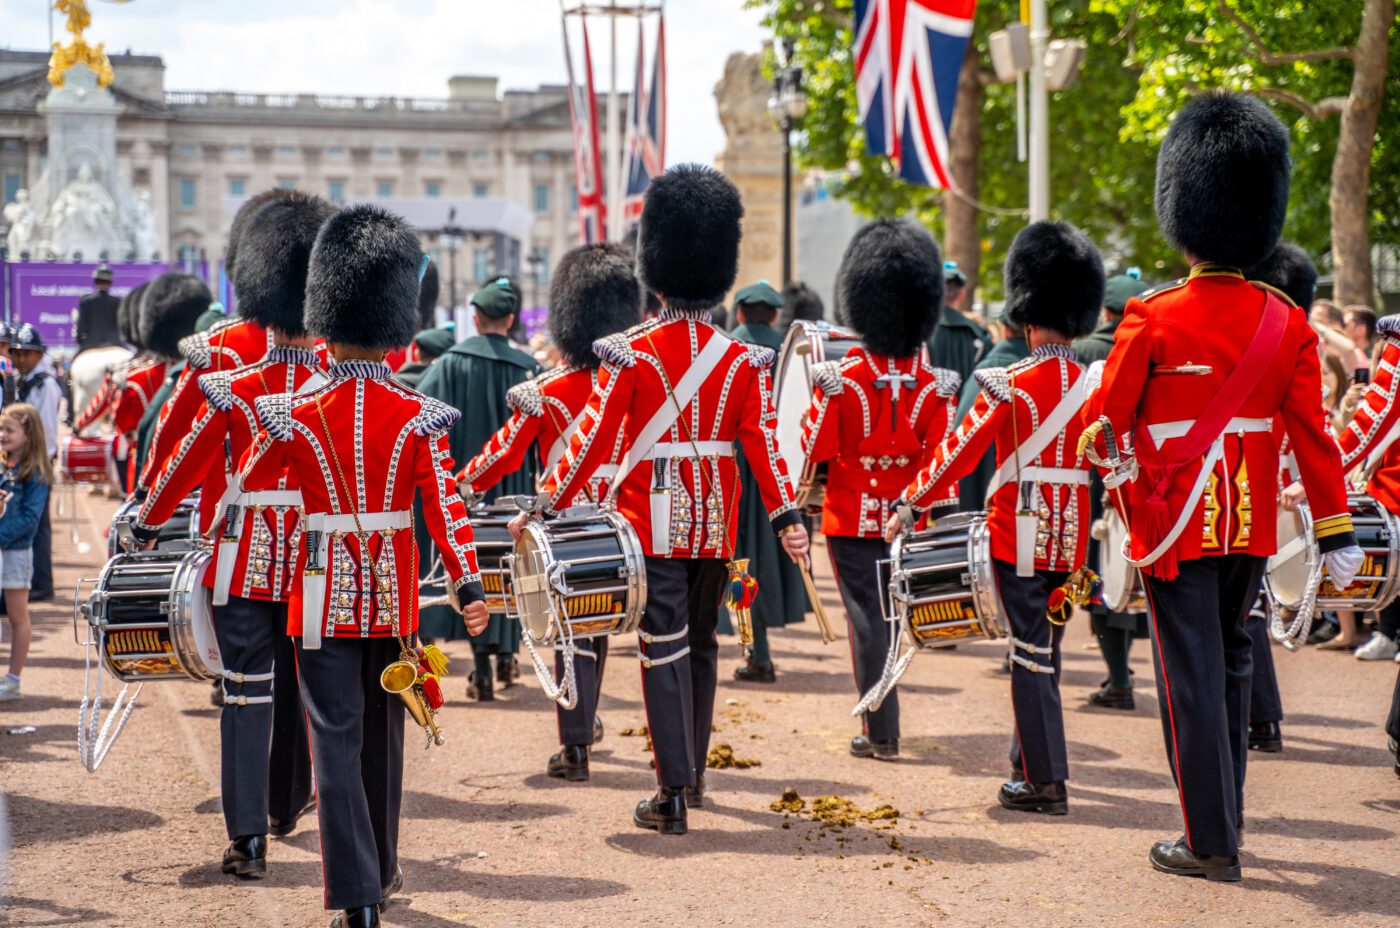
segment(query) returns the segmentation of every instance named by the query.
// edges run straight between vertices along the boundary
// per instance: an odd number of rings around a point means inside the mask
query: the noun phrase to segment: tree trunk
[[[1333,263],[1335,278],[1335,296],[1338,303],[1372,305],[1374,298],[1374,286],[1369,233],[1368,196],[1373,152],[1386,75],[1388,56],[1388,33],[1395,18],[1395,0],[1366,0],[1355,55],[1353,77],[1348,102],[1341,115],[1338,145],[1332,169],[1330,200]]]
[[[957,95],[949,142],[952,180],[968,198],[975,200],[979,197],[979,170],[983,90],[979,79],[976,43],[969,42],[959,76]],[[944,253],[947,260],[956,261],[967,277],[969,290],[974,297],[978,281],[981,252],[977,210],[971,203],[949,191],[943,195],[945,227]]]

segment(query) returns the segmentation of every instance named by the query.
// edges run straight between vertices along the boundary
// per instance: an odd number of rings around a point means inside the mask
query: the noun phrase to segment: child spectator
[[[0,702],[20,699],[20,678],[31,641],[28,600],[33,574],[33,544],[42,514],[46,511],[53,474],[43,426],[38,409],[30,404],[16,403],[5,407],[0,413],[0,490],[4,495],[4,510],[0,517],[0,586],[3,590],[6,609],[12,626],[10,670],[0,681]]]

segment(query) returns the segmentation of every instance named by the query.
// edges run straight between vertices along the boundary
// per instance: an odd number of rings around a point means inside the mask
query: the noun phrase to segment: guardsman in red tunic
[[[770,520],[793,559],[806,557],[807,538],[777,444],[771,377],[772,350],[734,341],[710,324],[710,310],[722,301],[736,278],[742,207],[737,188],[717,170],[684,164],[656,179],[648,189],[640,224],[638,270],[643,285],[658,296],[663,308],[658,317],[594,345],[602,362],[595,389],[565,456],[546,481],[541,501],[546,515],[564,508],[591,484],[599,467],[611,462],[621,433],[625,455],[611,489],[617,508],[635,527],[645,554],[648,597],[640,628],[644,694],[659,786],[657,794],[641,801],[634,812],[634,824],[670,835],[687,831],[687,807],[701,807],[716,684],[718,647],[715,629],[735,542],[738,471],[732,454],[737,440],[754,471]]]
[[[981,390],[972,409],[902,495],[912,509],[922,511],[942,501],[995,442],[997,468],[988,490],[990,550],[1001,609],[1010,627],[1012,699],[1015,723],[1012,750],[1012,777],[998,791],[1000,805],[1016,811],[1066,814],[1068,766],[1059,685],[1063,626],[1050,621],[1050,605],[1086,562],[1089,523],[1088,470],[1078,463],[1076,446],[1090,380],[1069,343],[1091,332],[1103,301],[1104,273],[1099,253],[1085,235],[1065,222],[1038,222],[1020,230],[1005,261],[1006,317],[1012,325],[1025,328],[1031,355],[1007,368],[975,371]],[[907,514],[897,514],[887,525],[887,538],[913,522]]]
[[[146,287],[144,283],[131,289],[120,301],[117,311],[116,325],[125,346],[133,349],[133,355],[128,360],[107,369],[101,387],[93,394],[85,408],[75,418],[74,431],[79,434],[94,426],[105,416],[111,413],[119,391],[130,369],[145,359],[134,330],[139,320],[140,301]]]
[[[1168,761],[1177,784],[1185,825],[1182,838],[1157,842],[1148,857],[1160,872],[1239,881],[1239,826],[1242,821],[1252,645],[1244,620],[1259,591],[1267,557],[1276,551],[1275,487],[1280,453],[1271,428],[1281,413],[1315,520],[1314,532],[1333,580],[1344,587],[1354,577],[1363,559],[1351,527],[1340,457],[1317,416],[1321,385],[1316,334],[1286,296],[1248,282],[1240,270],[1266,257],[1278,241],[1286,210],[1290,171],[1288,132],[1265,104],[1245,95],[1214,92],[1197,97],[1176,116],[1159,153],[1155,204],[1162,232],[1192,266],[1190,277],[1131,300],[1091,406],[1091,424],[1080,444],[1112,467],[1106,482],[1126,511],[1131,558],[1143,571],[1149,604]],[[1136,457],[1129,459],[1120,442],[1130,437]]]
[[[853,667],[858,693],[866,693],[883,675],[890,643],[876,564],[889,557],[889,545],[881,535],[901,495],[952,427],[961,380],[956,372],[930,367],[924,347],[938,322],[943,296],[943,265],[938,246],[925,230],[909,221],[881,220],[862,228],[848,245],[837,279],[840,307],[864,344],[839,361],[825,362],[813,368],[814,397],[803,424],[803,448],[813,462],[830,462],[821,523],[848,618]],[[897,692],[892,689],[878,709],[863,713],[862,733],[851,740],[850,753],[856,757],[896,758],[900,731]],[[957,497],[951,491],[942,502],[952,506]]]
[[[137,497],[143,497],[150,489],[165,463],[192,429],[205,398],[195,382],[202,374],[226,372],[252,364],[262,359],[272,344],[267,328],[245,317],[217,325],[207,331],[191,335],[179,343],[180,355],[187,361],[169,400],[161,411],[144,466],[137,482]],[[241,236],[253,215],[266,203],[291,196],[295,191],[273,188],[252,197],[241,206],[231,225],[225,267],[230,276],[236,272],[236,258]],[[227,484],[227,474],[220,474],[204,485],[201,495],[200,529],[207,532],[213,522],[218,502]]]
[[[266,871],[267,834],[289,835],[311,801],[310,757],[291,640],[286,632],[293,563],[302,538],[302,498],[284,473],[256,482],[235,480],[224,492],[214,524],[215,564],[204,580],[213,591],[214,619],[224,668],[221,751],[223,809],[230,845],[223,858],[223,871],[244,878],[260,878]],[[266,201],[243,231],[239,261],[233,281],[242,315],[271,331],[275,346],[258,363],[226,372],[204,374],[195,381],[204,399],[192,428],[162,469],[131,528],[139,541],[155,540],[182,500],[200,486],[218,486],[250,450],[260,427],[255,400],[269,395],[312,391],[327,383],[302,320],[308,260],[319,228],[337,209],[319,198],[304,193]]]
[[[164,377],[164,363],[149,355],[140,340],[139,327],[141,305],[149,283],[142,283],[127,293],[119,304],[117,318],[118,328],[124,341],[135,349],[136,354],[117,369],[109,372],[102,387],[75,422],[75,432],[80,434],[95,425],[106,415],[111,415],[116,436],[114,453],[121,490],[130,490],[129,460],[140,416]],[[127,396],[134,377],[136,393]],[[154,366],[159,368],[152,379],[151,370]],[[134,406],[140,406],[133,419],[132,412]],[[149,392],[143,392],[149,383]]]
[[[563,360],[559,367],[512,387],[506,396],[513,415],[459,475],[463,495],[477,496],[492,488],[504,475],[518,470],[533,447],[547,474],[562,460],[570,439],[583,421],[584,411],[597,384],[600,360],[593,347],[595,341],[622,331],[640,322],[640,292],[631,251],[616,243],[581,246],[565,254],[554,271],[549,298],[549,332]],[[574,709],[556,708],[562,751],[549,758],[548,775],[573,781],[589,780],[589,746],[595,742],[596,712],[608,646],[607,636],[577,641],[575,664],[578,699]],[[602,502],[607,496],[609,479],[615,475],[622,451],[622,436],[619,432],[607,461],[592,472],[593,479],[568,505]],[[556,655],[556,674],[563,675],[562,656]]]
[[[281,486],[301,493],[304,521],[291,583],[288,629],[295,641],[302,696],[310,724],[318,802],[326,907],[341,910],[331,923],[339,928],[378,926],[381,903],[403,885],[397,850],[403,772],[404,702],[381,687],[381,674],[415,638],[418,610],[418,559],[412,528],[413,496],[422,493],[428,530],[441,552],[450,585],[472,635],[486,627],[487,615],[466,507],[457,490],[445,434],[458,411],[393,383],[383,357],[390,348],[408,343],[417,330],[417,298],[422,255],[416,233],[402,220],[371,206],[342,210],[322,227],[311,256],[306,291],[306,328],[327,341],[334,359],[328,383],[313,391],[259,396],[254,406],[262,428],[241,471],[241,487]]]

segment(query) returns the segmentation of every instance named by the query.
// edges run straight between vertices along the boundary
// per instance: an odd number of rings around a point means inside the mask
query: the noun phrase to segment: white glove
[[[1349,585],[1355,578],[1364,560],[1364,553],[1360,547],[1354,544],[1347,547],[1324,553],[1324,563],[1327,568],[1333,586],[1339,590]]]

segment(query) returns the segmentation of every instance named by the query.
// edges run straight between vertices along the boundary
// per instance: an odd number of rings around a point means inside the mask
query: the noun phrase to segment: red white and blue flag
[[[858,105],[870,153],[887,155],[897,164],[901,178],[943,190],[950,186],[948,148],[959,73],[973,28],[976,0],[856,0],[854,52]]]
[[[665,170],[666,80],[664,18],[659,17],[656,47],[649,86],[644,86],[644,42],[641,25],[639,29],[634,91],[629,104],[628,125],[628,145],[624,216],[629,224],[639,222],[646,190],[652,180]]]
[[[566,17],[564,21],[564,48],[566,68],[568,73],[568,94],[573,140],[578,209],[582,241],[588,244],[605,241],[607,236],[605,190],[600,153],[596,98],[590,49],[585,16],[581,15],[585,75],[582,86],[575,82]]]

